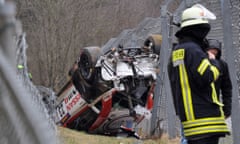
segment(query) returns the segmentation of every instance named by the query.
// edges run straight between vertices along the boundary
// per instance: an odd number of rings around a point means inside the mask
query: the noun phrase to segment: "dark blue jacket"
[[[178,115],[179,116],[184,128],[184,132],[187,139],[193,139],[205,136],[214,135],[224,135],[229,132],[225,123],[223,110],[222,109],[222,104],[218,100],[216,89],[214,83],[218,79],[221,70],[219,62],[217,60],[213,60],[209,61],[207,55],[199,44],[199,43],[189,38],[178,43],[173,49],[171,55],[170,61],[168,66],[170,83],[171,85],[175,108]]]
[[[228,66],[226,62],[222,59],[221,60],[222,52],[221,42],[216,39],[208,39],[208,47],[206,50],[214,48],[214,49],[218,50],[218,52],[216,56],[216,58],[219,62],[221,68],[220,75],[218,79],[215,83],[216,91],[217,91],[217,95],[221,98],[224,105],[223,108],[224,113],[225,117],[229,117],[231,114],[232,96],[232,85],[229,72]]]

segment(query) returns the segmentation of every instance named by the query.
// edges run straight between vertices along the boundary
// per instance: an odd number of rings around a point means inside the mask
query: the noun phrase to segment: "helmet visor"
[[[196,4],[191,7],[193,7],[200,8],[202,11],[201,16],[195,18],[200,18],[212,20],[215,20],[216,18],[215,14],[210,11],[202,5],[200,4]]]

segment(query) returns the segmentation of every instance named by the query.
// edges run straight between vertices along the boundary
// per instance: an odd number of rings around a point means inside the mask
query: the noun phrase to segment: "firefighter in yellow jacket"
[[[218,144],[219,137],[224,136],[229,132],[224,119],[224,114],[222,108],[223,104],[220,103],[217,96],[214,82],[217,80],[221,70],[218,61],[214,59],[208,59],[208,55],[204,51],[207,46],[205,42],[206,36],[210,30],[210,25],[207,19],[216,19],[215,15],[200,4],[197,4],[183,11],[181,22],[181,29],[175,34],[179,41],[179,43],[173,48],[168,67],[169,76],[174,102],[174,106],[183,126],[185,136],[188,140],[188,144]]]

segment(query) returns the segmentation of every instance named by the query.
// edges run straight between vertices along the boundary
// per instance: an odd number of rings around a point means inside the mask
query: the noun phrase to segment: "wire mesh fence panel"
[[[0,44],[0,114],[1,112],[0,121],[1,130],[0,133],[0,144],[11,144],[15,143],[24,144],[32,143],[39,144],[56,143],[55,134],[55,125],[47,120],[48,114],[44,111],[44,107],[41,103],[40,97],[38,97],[29,91],[33,88],[28,85],[29,90],[26,87],[26,83],[31,83],[28,76],[27,71],[23,70],[21,74],[23,77],[21,78],[17,76],[16,69],[16,60],[26,65],[26,59],[23,58],[27,55],[22,54],[16,59],[16,51],[17,47],[23,48],[20,53],[25,51],[26,46],[24,42],[25,38],[22,34],[20,23],[15,18],[14,3],[1,1],[0,6],[1,23]],[[26,79],[25,77],[24,73],[26,73]],[[33,91],[37,91],[36,89]]]

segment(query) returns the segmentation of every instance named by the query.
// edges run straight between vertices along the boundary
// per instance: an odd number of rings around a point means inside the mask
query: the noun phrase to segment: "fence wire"
[[[0,54],[0,122],[1,129],[0,136],[0,144],[7,144],[17,143],[24,144],[30,143],[39,144],[52,144],[57,143],[55,138],[55,127],[41,101],[41,95],[36,87],[31,82],[28,76],[25,51],[27,49],[18,49],[17,60],[15,59],[15,55],[12,55],[16,50],[12,44],[14,38],[7,33],[2,33],[2,29],[0,29],[0,47],[1,45]],[[103,52],[108,50],[113,47],[116,47],[120,44],[125,47],[132,46],[141,46],[146,38],[151,34],[161,34],[166,38],[162,40],[166,47],[166,54],[174,41],[173,35],[177,29],[171,21],[171,16],[174,22],[179,20],[181,11],[193,3],[201,3],[212,11],[217,15],[217,20],[211,23],[213,26],[211,31],[208,37],[214,37],[226,43],[223,50],[223,58],[227,60],[231,59],[233,57],[234,64],[228,68],[236,71],[232,73],[232,78],[235,82],[234,101],[234,108],[236,108],[233,114],[232,121],[228,122],[228,123],[236,125],[239,120],[239,102],[240,98],[239,94],[240,90],[240,21],[239,17],[240,9],[240,5],[239,0],[214,0],[210,1],[206,0],[182,0],[180,4],[173,14],[167,11],[169,2],[165,4],[162,8],[166,8],[164,12],[162,9],[161,13],[166,13],[157,18],[147,18],[140,23],[136,28],[124,30],[119,36],[111,39],[101,48]],[[155,96],[156,103],[154,106],[151,133],[154,129],[159,135],[163,131],[168,133],[170,137],[179,136],[179,122],[175,114],[170,112],[174,111],[169,98],[169,91],[167,88],[165,71],[163,71],[161,76],[160,74],[158,78]],[[229,136],[221,140],[221,143],[228,144],[232,143],[237,144],[237,138],[240,138],[240,129],[233,129],[234,137]],[[4,1],[0,1],[0,15],[4,16],[3,21],[7,22],[14,17],[12,12],[11,14],[8,8],[7,13],[1,13],[6,10],[6,4]],[[225,25],[223,20],[230,16],[223,12],[225,6],[228,10],[231,17],[231,34]],[[232,37],[231,43],[234,51],[229,56],[227,46],[226,37]],[[15,67],[16,61],[26,67],[22,71],[18,71],[23,77],[17,76]],[[16,39],[21,40],[18,47],[26,48],[25,38],[24,34]],[[161,66],[166,66],[166,56],[160,63]],[[162,23],[164,19],[167,23]]]
[[[30,78],[19,77],[16,72],[16,50],[18,45],[19,47],[22,58],[19,58],[18,61],[22,60],[21,62],[26,65],[26,59],[24,59],[24,54],[26,49],[25,38],[23,34],[22,36],[20,23],[15,19],[15,8],[14,4],[9,2],[1,1],[0,4],[0,19],[1,23],[0,28],[0,114],[0,124],[1,128],[0,135],[0,144],[53,144],[57,143],[56,138],[56,128],[54,124],[49,121],[48,115],[45,111],[45,109],[41,102],[40,97],[35,93],[39,92],[35,89],[35,86],[31,86]]]

